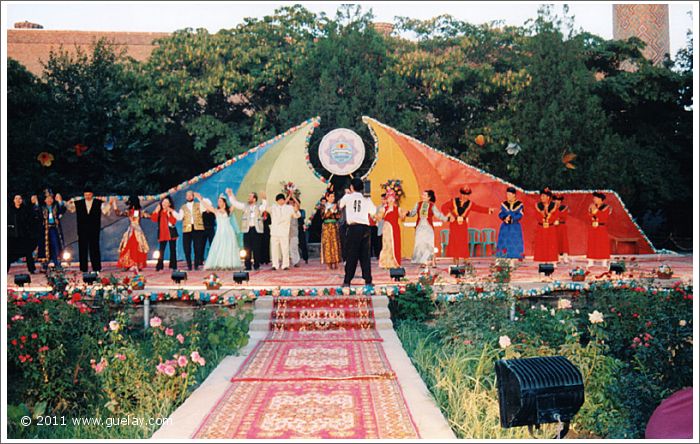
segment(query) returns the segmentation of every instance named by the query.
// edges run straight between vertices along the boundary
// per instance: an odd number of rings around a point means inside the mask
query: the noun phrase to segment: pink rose
[[[175,375],[176,371],[174,367],[170,365],[166,365],[164,369],[164,373],[168,376],[171,377]]]
[[[116,331],[118,330],[120,326],[119,323],[113,320],[109,322],[109,329],[112,331]]]
[[[185,367],[187,364],[187,358],[184,356],[180,356],[177,361],[178,366],[181,367]]]
[[[184,343],[184,339],[185,339],[183,335],[182,334],[178,334],[176,337],[176,338],[180,344],[182,344]]]
[[[199,360],[200,356],[199,352],[197,351],[193,351],[190,356],[192,361],[196,362]]]
[[[156,328],[161,326],[162,322],[161,318],[157,317],[154,317],[150,319],[150,325],[152,328]]]
[[[169,336],[173,336],[174,332],[172,328],[166,328],[165,331],[165,335]]]

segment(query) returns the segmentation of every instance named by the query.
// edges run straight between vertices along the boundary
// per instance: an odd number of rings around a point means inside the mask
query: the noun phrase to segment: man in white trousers
[[[277,271],[280,267],[280,258],[281,260],[281,268],[288,271],[290,263],[290,227],[292,218],[297,219],[301,216],[299,209],[299,205],[295,202],[294,206],[289,205],[290,195],[285,198],[284,194],[279,193],[276,197],[276,203],[271,206],[269,210],[271,219],[270,230],[270,241],[272,268]]]

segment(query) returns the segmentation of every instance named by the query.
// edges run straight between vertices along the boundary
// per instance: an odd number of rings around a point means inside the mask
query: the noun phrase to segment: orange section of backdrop
[[[438,207],[458,195],[460,186],[469,185],[472,190],[471,199],[477,204],[496,209],[493,215],[474,213],[469,218],[469,226],[477,229],[492,228],[498,233],[501,222],[497,216],[507,188],[510,183],[463,163],[373,119],[365,118],[365,122],[373,132],[377,143],[377,160],[368,177],[373,181],[372,199],[379,203],[381,191],[378,186],[389,178],[402,179],[407,193],[401,207],[409,210],[418,200],[420,191],[431,188],[436,192]],[[654,254],[654,249],[642,231],[634,222],[616,193],[606,192],[607,202],[613,209],[609,224],[612,254]],[[587,244],[587,231],[589,224],[588,207],[592,200],[590,191],[555,191],[565,196],[564,203],[570,207],[570,214],[567,221],[571,255],[585,255]],[[524,203],[524,216],[522,220],[525,256],[533,255],[536,223],[535,207],[540,195],[535,191],[522,191],[518,186],[518,198]],[[402,256],[411,257],[413,241],[405,238],[414,236],[413,229],[403,227],[402,232]],[[436,228],[436,247],[440,245],[439,231],[449,225]],[[397,148],[401,150],[403,155],[397,154]]]

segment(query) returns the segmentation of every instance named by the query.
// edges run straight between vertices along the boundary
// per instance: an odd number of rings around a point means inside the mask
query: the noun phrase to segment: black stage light
[[[390,276],[393,280],[398,282],[399,280],[405,276],[405,270],[402,266],[398,268],[390,268]]]
[[[499,398],[500,421],[503,428],[522,426],[528,426],[532,433],[532,425],[538,428],[541,423],[560,423],[561,427],[556,438],[563,438],[569,430],[569,424],[584,402],[584,387],[581,371],[563,356],[552,356],[506,360],[498,360],[495,365]]]
[[[542,264],[539,264],[538,271],[545,274],[545,276],[550,276],[553,274],[554,270],[554,265],[550,263],[546,263]]]
[[[239,272],[234,272],[233,274],[233,278],[234,282],[238,284],[242,284],[245,281],[249,281],[249,273],[246,271],[241,271]]]
[[[29,274],[15,274],[14,277],[14,284],[20,287],[24,287],[25,284],[30,284],[31,282],[31,278]]]
[[[609,271],[618,274],[622,274],[625,270],[625,266],[623,263],[613,262],[610,264]]]
[[[83,282],[88,285],[92,285],[97,281],[98,277],[98,273],[93,271],[94,272],[84,272],[82,275]]]
[[[449,274],[457,278],[464,276],[465,272],[465,268],[462,266],[450,266]]]
[[[171,277],[172,280],[179,285],[183,280],[187,280],[187,272],[179,270],[172,272]]]

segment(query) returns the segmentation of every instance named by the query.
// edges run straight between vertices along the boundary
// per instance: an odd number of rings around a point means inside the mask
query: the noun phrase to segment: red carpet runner
[[[419,438],[416,428],[382,346],[382,340],[375,329],[371,298],[362,296],[331,296],[327,297],[283,297],[275,298],[268,336],[257,345],[232,379],[232,384],[203,422],[192,438],[265,439],[386,439]]]

